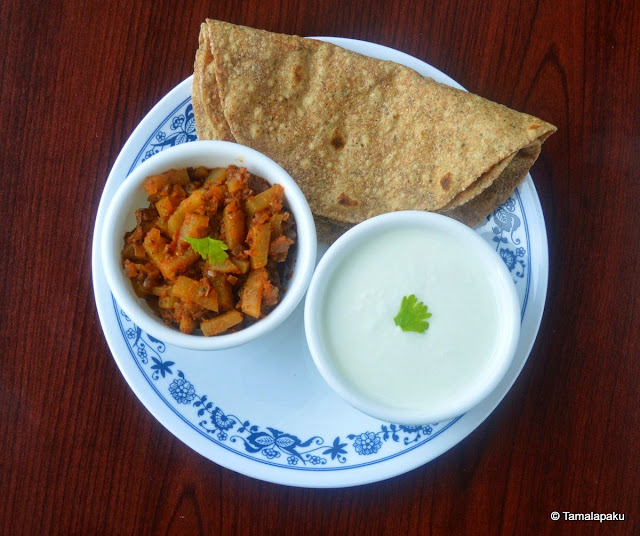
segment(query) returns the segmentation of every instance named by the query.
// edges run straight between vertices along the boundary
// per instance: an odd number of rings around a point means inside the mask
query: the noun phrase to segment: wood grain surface
[[[527,0],[420,2],[398,0],[289,2],[181,1],[4,0],[0,5],[0,253],[0,534],[127,534],[297,535],[306,534],[429,535],[640,534],[640,90],[640,5],[632,0],[607,1]],[[186,447],[148,413],[125,382],[109,351],[97,315],[91,280],[91,239],[96,212],[108,172],[133,129],[157,101],[192,72],[200,22],[207,17],[298,35],[332,35],[367,40],[396,48],[436,66],[475,93],[553,122],[559,131],[547,141],[532,172],[547,222],[550,260],[549,291],[544,318],[534,349],[514,387],[492,415],[460,444],[427,465],[387,481],[346,489],[300,489],[265,483],[225,470]],[[625,521],[551,521],[551,511],[624,513]]]

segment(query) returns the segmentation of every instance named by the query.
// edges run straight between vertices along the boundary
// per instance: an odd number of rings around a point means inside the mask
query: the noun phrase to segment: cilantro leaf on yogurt
[[[398,314],[394,318],[394,323],[404,331],[408,331],[420,333],[424,333],[429,327],[427,320],[433,315],[428,312],[428,308],[423,302],[419,301],[416,296],[414,294],[403,297]]]

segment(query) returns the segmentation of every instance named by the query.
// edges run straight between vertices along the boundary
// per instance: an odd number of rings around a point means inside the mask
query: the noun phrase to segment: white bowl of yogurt
[[[512,278],[502,259],[476,232],[451,218],[429,212],[399,211],[372,218],[350,229],[329,248],[317,266],[306,297],[304,319],[307,342],[317,369],[334,391],[355,408],[382,420],[402,424],[422,424],[438,422],[463,414],[485,399],[504,376],[513,358],[520,333],[520,306]]]

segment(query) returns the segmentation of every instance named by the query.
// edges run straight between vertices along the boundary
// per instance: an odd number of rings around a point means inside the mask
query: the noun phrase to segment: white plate
[[[525,363],[538,332],[547,292],[548,260],[546,231],[539,200],[530,177],[478,232],[500,253],[512,274],[522,307],[522,330],[516,357],[504,380],[481,405],[454,420],[421,426],[402,426],[376,420],[348,406],[324,383],[314,366],[304,337],[302,304],[276,332],[256,342],[229,351],[202,353],[169,346],[139,330],[120,309],[109,291],[100,262],[98,239],[107,207],[118,184],[144,159],[168,146],[196,140],[191,100],[191,77],[165,96],[140,123],[121,151],[108,178],[98,210],[93,243],[93,282],[98,311],[106,339],[122,374],[142,403],[169,431],[199,453],[222,466],[255,478],[288,485],[311,487],[340,487],[374,482],[398,475],[428,462],[457,444],[477,427],[505,396]],[[401,63],[439,81],[460,88],[459,84],[428,64],[406,54],[376,44],[341,38],[320,38],[364,54]]]

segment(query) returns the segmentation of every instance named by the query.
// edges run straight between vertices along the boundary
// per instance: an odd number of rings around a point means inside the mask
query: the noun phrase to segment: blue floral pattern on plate
[[[144,150],[144,156],[143,161],[158,153],[166,148],[193,141],[197,139],[194,114],[192,105],[189,103],[185,108],[183,113],[178,113],[172,116],[168,131],[161,126],[154,134],[153,140],[148,143]]]
[[[239,416],[227,413],[210,399],[208,395],[198,393],[195,384],[180,370],[174,370],[175,362],[162,359],[167,346],[139,329],[124,312],[118,308],[121,329],[131,352],[141,368],[156,385],[162,384],[162,390],[166,392],[177,406],[190,406],[193,422],[216,443],[223,443],[234,450],[240,450],[247,454],[287,466],[320,466],[328,464],[344,464],[355,455],[366,456],[377,454],[390,441],[406,447],[427,439],[437,431],[442,431],[456,420],[441,425],[437,423],[419,426],[411,426],[392,424],[382,424],[378,430],[369,430],[347,435],[344,441],[339,435],[328,440],[318,435],[302,439],[293,434],[278,430],[272,427],[263,427]]]
[[[293,433],[254,422],[220,407],[211,400],[209,394],[201,392],[193,379],[186,376],[174,361],[162,359],[167,347],[164,343],[148,335],[135,325],[113,300],[113,304],[123,337],[139,368],[163,400],[187,423],[216,444],[260,462],[296,469],[313,470],[335,467],[356,467],[380,462],[413,449],[437,437],[455,424],[461,417],[442,423],[434,423],[417,426],[383,423],[376,429],[354,431],[346,435],[299,437]],[[481,231],[482,236],[493,245],[512,274],[515,283],[525,282],[522,313],[524,317],[529,283],[528,234],[518,191],[487,219],[487,224]],[[143,161],[166,148],[197,139],[191,101],[188,97],[159,125],[133,162],[130,171]]]

